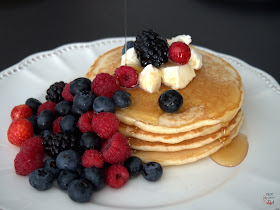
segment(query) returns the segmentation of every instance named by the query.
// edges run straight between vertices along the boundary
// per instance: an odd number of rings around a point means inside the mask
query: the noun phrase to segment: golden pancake
[[[170,143],[154,142],[144,141],[136,138],[130,137],[127,138],[130,146],[133,149],[145,151],[160,151],[164,152],[173,151],[178,151],[186,149],[191,149],[201,147],[227,135],[233,130],[241,126],[244,117],[242,113],[241,113],[239,118],[233,118],[235,119],[230,122],[229,127],[223,128],[213,133],[206,135],[197,137],[176,143],[172,144]]]
[[[231,143],[232,139],[237,136],[238,133],[241,125],[241,123],[233,129],[228,136],[223,137],[210,143],[200,147],[192,149],[187,149],[178,151],[168,152],[150,151],[146,151],[132,150],[132,155],[135,156],[139,157],[144,163],[154,161],[159,163],[163,166],[174,165],[180,165],[189,163],[194,162],[200,159],[207,157],[212,154],[216,152],[221,148]]]
[[[115,113],[122,123],[129,125],[133,125],[147,132],[162,134],[174,134],[182,132],[187,132],[198,128],[220,124],[223,126],[233,119],[244,103],[244,93],[241,79],[238,73],[229,63],[218,57],[201,50],[195,49],[202,55],[203,65],[201,69],[196,71],[196,76],[185,88],[178,90],[183,97],[184,101],[183,105],[177,113],[166,113],[162,111],[158,105],[158,99],[161,93],[171,88],[162,85],[159,91],[154,93],[148,93],[139,88],[126,89],[131,95],[132,104],[126,109],[118,109]],[[91,67],[85,76],[91,80],[95,78],[96,74],[103,72],[113,74],[116,68],[120,66],[121,58],[121,51],[122,47],[118,47],[100,56]],[[140,71],[139,66],[136,70]]]
[[[119,132],[128,137],[131,137],[140,140],[151,142],[160,142],[169,144],[173,144],[192,139],[198,137],[207,135],[218,131],[223,133],[227,130],[231,131],[236,125],[236,124],[240,122],[243,115],[242,111],[239,111],[235,117],[230,121],[228,126],[221,127],[221,124],[219,124],[211,126],[205,126],[191,131],[174,134],[158,134],[145,131],[138,128],[139,127],[131,126],[127,125],[123,123],[120,123],[119,128]],[[132,142],[132,146],[133,148],[133,144]],[[233,127],[231,126],[234,125]]]

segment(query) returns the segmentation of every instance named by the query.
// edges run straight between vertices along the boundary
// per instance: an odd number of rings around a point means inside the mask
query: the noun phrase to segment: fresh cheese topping
[[[188,46],[192,41],[191,36],[189,35],[179,35],[175,37],[174,37],[170,40],[168,40],[169,47],[173,42],[183,42],[187,44]]]
[[[133,47],[129,49],[128,49],[124,55],[122,55],[121,60],[121,65],[126,65],[131,66],[136,65],[140,65],[140,62],[138,58],[137,59],[137,55]]]
[[[150,64],[144,68],[140,74],[139,73],[138,81],[140,88],[150,93],[155,92],[159,90],[162,82],[173,89],[180,89],[184,88],[188,85],[190,81],[192,81],[195,76],[195,70],[202,68],[202,57],[195,49],[191,49],[191,56],[187,64],[182,65],[175,63],[171,61],[166,64],[161,66],[157,68]],[[133,47],[131,48],[122,56],[121,62],[121,66],[122,65],[140,66],[140,62]],[[169,46],[174,42],[183,42],[188,45],[193,41],[190,35],[179,35],[175,37],[174,36],[171,40],[167,40]]]
[[[140,88],[150,93],[151,93],[155,92],[159,90],[161,85],[161,73],[159,69],[155,67],[151,64],[149,64],[142,70],[138,76],[138,80]]]
[[[202,66],[202,56],[197,52],[193,49],[191,49],[191,56],[189,62],[195,70],[197,70],[201,68]]]
[[[163,83],[168,86],[175,90],[180,89],[181,89],[187,86],[191,80],[195,77],[195,72],[191,65],[187,64],[183,65],[173,64],[161,68],[162,78]]]

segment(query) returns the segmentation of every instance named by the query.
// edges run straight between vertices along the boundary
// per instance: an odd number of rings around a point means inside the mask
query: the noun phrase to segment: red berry
[[[186,44],[182,42],[173,42],[169,48],[169,58],[174,62],[181,64],[187,64],[191,56],[191,52],[190,47]]]
[[[99,151],[92,149],[85,151],[82,157],[82,166],[87,168],[88,167],[93,167],[102,168],[104,164],[103,158],[101,153]]]
[[[62,132],[60,126],[60,122],[63,117],[63,116],[56,118],[53,122],[52,126],[53,132],[54,134],[61,133]]]
[[[16,120],[11,123],[8,130],[7,135],[9,142],[15,145],[19,146],[27,139],[33,136],[34,134],[33,126],[32,125],[30,121],[24,118],[22,118],[17,120]]]
[[[35,170],[43,167],[43,158],[38,154],[34,156],[29,156],[26,154],[21,152],[16,155],[14,162],[15,171],[18,175],[22,175],[25,176],[29,174]]]
[[[113,76],[107,73],[99,73],[92,82],[91,85],[91,90],[98,96],[105,96],[111,99],[112,99],[113,95],[116,91],[120,89],[120,88],[115,79]]]
[[[130,88],[137,85],[138,77],[138,75],[135,69],[129,66],[121,66],[115,70],[115,77],[117,81],[120,85],[120,86]]]
[[[93,111],[89,111],[81,115],[78,121],[78,126],[80,130],[82,133],[89,132],[93,132],[93,129],[91,124],[92,118],[96,115]]]
[[[103,143],[100,151],[101,151],[103,156],[104,162],[107,162],[111,164],[117,163],[121,163],[125,161],[131,155],[131,151],[128,143],[127,140],[121,133],[117,132],[111,138],[107,140]]]
[[[52,101],[48,101],[40,105],[37,111],[37,116],[39,116],[40,112],[44,110],[49,110],[53,112],[55,115],[55,109],[56,103]]]
[[[27,118],[31,116],[32,116],[32,111],[31,107],[27,106],[29,105],[23,104],[21,105],[16,106],[12,109],[11,113],[11,117],[13,121],[21,118]]]
[[[92,125],[93,131],[99,135],[102,138],[108,139],[109,138],[118,130],[119,122],[118,118],[112,113],[108,112],[100,112],[102,113],[98,113],[95,117],[94,116],[91,123]]]
[[[109,186],[113,188],[119,188],[121,187],[128,181],[129,177],[129,173],[125,167],[123,165],[119,164],[114,164],[109,167],[106,174],[106,181]]]
[[[25,140],[21,146],[20,151],[20,153],[23,153],[29,157],[35,157],[35,155],[39,154],[42,158],[45,154],[43,144],[43,140],[42,138],[38,136],[35,136],[30,138],[26,140]]]
[[[70,91],[70,83],[72,82],[69,83],[65,85],[63,90],[62,92],[62,96],[66,102],[67,101],[73,102],[74,97],[73,96]]]

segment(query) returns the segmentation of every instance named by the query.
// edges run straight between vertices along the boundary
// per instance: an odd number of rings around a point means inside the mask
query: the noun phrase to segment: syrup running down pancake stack
[[[217,151],[224,146],[230,144],[233,138],[238,134],[244,118],[241,108],[244,103],[244,93],[241,78],[237,71],[228,63],[222,59],[216,56],[190,46],[202,56],[203,66],[198,71],[197,69],[195,78],[184,88],[178,90],[184,99],[183,104],[177,113],[168,113],[161,110],[158,104],[158,100],[161,94],[171,88],[162,84],[159,91],[152,93],[147,92],[138,87],[124,89],[131,94],[131,105],[124,109],[117,109],[115,114],[120,121],[119,131],[126,136],[132,149],[132,155],[137,156],[144,162],[156,161],[162,165],[180,165],[196,161],[209,156]],[[123,46],[113,49],[98,57],[87,73],[86,77],[93,80],[97,74],[102,73],[114,74],[115,69],[121,65],[122,47]],[[133,66],[139,73],[144,67],[137,66]]]

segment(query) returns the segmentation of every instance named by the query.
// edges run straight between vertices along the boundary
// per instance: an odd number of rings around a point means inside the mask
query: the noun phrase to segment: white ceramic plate
[[[280,88],[276,80],[266,73],[247,64],[239,59],[203,48],[208,51],[223,58],[230,63],[239,71],[244,84],[246,103],[244,107],[245,119],[241,132],[248,136],[249,144],[249,151],[245,160],[238,166],[231,168],[227,168],[216,164],[209,158],[184,166],[174,167],[165,167],[163,175],[159,182],[151,183],[144,180],[142,176],[130,181],[122,188],[117,190],[106,187],[99,192],[94,193],[90,202],[85,204],[78,204],[71,201],[67,194],[55,185],[50,189],[44,192],[38,192],[29,185],[27,177],[19,176],[14,173],[13,160],[19,149],[8,142],[6,135],[7,130],[11,122],[10,112],[14,106],[25,103],[27,98],[34,97],[44,102],[45,91],[53,83],[61,80],[68,82],[78,77],[83,77],[97,56],[113,48],[124,44],[124,38],[110,38],[87,43],[78,43],[66,45],[53,50],[32,55],[28,57],[21,62],[5,70],[0,73],[0,163],[0,209],[75,209],[79,208],[86,209],[186,209],[249,209],[280,208],[280,171],[279,162],[280,134],[279,130],[280,120],[279,106],[280,102]],[[269,199],[272,204],[267,204]]]

